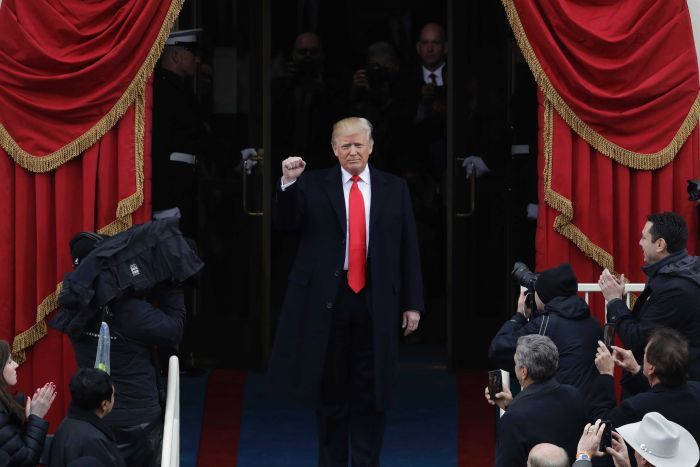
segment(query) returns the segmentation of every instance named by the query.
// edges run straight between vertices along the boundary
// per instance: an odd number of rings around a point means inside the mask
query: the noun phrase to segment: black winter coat
[[[4,406],[0,405],[0,448],[10,456],[10,461],[9,466],[14,467],[35,466],[40,459],[49,425],[48,421],[31,414],[23,425],[15,416],[10,414]]]
[[[672,387],[659,383],[648,390],[625,399],[616,407],[613,376],[607,375],[598,375],[591,388],[590,398],[591,410],[591,420],[599,419],[609,419],[614,427],[641,421],[644,415],[650,412],[658,412],[668,419],[681,425],[691,433],[700,445],[700,383],[692,381],[678,387]],[[633,381],[623,379],[623,388],[630,389],[634,392],[633,388],[625,387],[627,381]]]
[[[691,362],[689,374],[691,380],[700,380],[700,257],[689,256],[685,249],[654,263],[644,266],[643,269],[648,278],[645,289],[636,301],[631,313],[624,301],[619,299],[610,301],[607,306],[608,321],[616,323],[617,333],[627,348],[633,351],[638,361],[642,361],[644,350],[648,336],[656,327],[665,326],[676,330],[688,340]]]
[[[156,369],[154,365],[153,347],[172,347],[178,344],[182,337],[186,312],[183,293],[180,288],[172,287],[152,298],[154,303],[159,303],[159,308],[154,307],[149,301],[135,298],[126,298],[115,301],[110,307],[111,316],[106,320],[110,326],[111,346],[110,353],[111,375],[115,388],[115,402],[113,410],[103,420],[111,427],[122,427],[151,422],[161,415],[161,411]],[[94,367],[97,344],[98,323],[94,323],[88,334],[83,334],[77,338],[71,337],[79,368]]]
[[[313,407],[320,404],[320,390],[334,304],[340,282],[345,259],[346,214],[340,165],[330,169],[305,172],[288,190],[278,192],[272,218],[279,229],[301,231],[301,239],[295,264],[291,272],[270,361],[267,381],[270,388],[295,397]],[[370,167],[371,194],[366,294],[373,327],[374,365],[377,408],[384,411],[389,405],[398,365],[398,344],[401,313],[408,310],[424,311],[418,242],[410,197],[406,181]]]
[[[531,448],[537,444],[545,442],[561,446],[567,453],[570,460],[575,458],[577,444],[586,421],[586,410],[581,393],[574,387],[559,383],[554,377],[544,382],[532,384],[517,395],[499,421],[495,463],[495,467],[510,467],[526,465],[528,455]]]
[[[599,323],[591,314],[585,301],[578,296],[556,297],[547,303],[542,314],[528,322],[522,314],[516,313],[510,321],[506,322],[492,340],[489,350],[489,357],[493,364],[512,373],[514,364],[513,360],[518,338],[524,335],[540,333],[551,338],[559,352],[559,364],[555,376],[560,383],[573,385],[585,395],[592,380],[598,373],[594,363],[598,340],[602,339],[602,331]]]
[[[71,405],[66,418],[64,419],[54,437],[51,448],[49,467],[65,467],[77,459],[88,456],[93,457],[101,462],[100,466],[109,467],[125,467],[126,465],[118,448],[113,432],[103,421],[93,413]]]

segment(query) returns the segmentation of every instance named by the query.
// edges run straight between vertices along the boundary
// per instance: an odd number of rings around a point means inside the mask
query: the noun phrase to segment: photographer
[[[484,392],[487,403],[497,406],[505,411],[498,425],[495,467],[525,466],[530,450],[539,443],[551,443],[564,449],[569,457],[573,459],[581,427],[585,422],[585,410],[583,398],[579,390],[569,385],[561,384],[554,375],[560,356],[552,340],[545,336],[529,335],[518,339],[516,352],[513,357],[515,368],[514,373],[522,390],[515,398],[506,386],[492,398],[487,387]]]
[[[658,412],[671,421],[680,424],[692,434],[696,441],[700,441],[700,420],[697,416],[700,405],[700,383],[687,379],[690,360],[688,343],[676,330],[660,327],[653,331],[645,348],[642,365],[638,364],[631,351],[614,346],[612,355],[603,343],[599,345],[595,363],[600,373],[591,387],[591,416],[611,420],[613,427],[641,421],[645,414],[652,412]],[[636,395],[624,399],[617,407],[614,388],[614,368],[615,364],[626,370],[627,376],[622,379],[623,388]],[[648,382],[647,391],[636,393],[642,387],[634,381],[638,378],[645,378]]]
[[[102,316],[94,316],[87,320],[78,333],[69,333],[79,368],[90,368],[94,366],[101,321],[106,321],[110,328],[110,347],[111,375],[115,389],[115,403],[112,411],[104,417],[104,422],[113,430],[120,451],[129,466],[152,466],[160,464],[160,448],[163,432],[161,397],[158,391],[162,384],[154,359],[154,347],[172,347],[178,344],[182,337],[186,312],[182,289],[174,285],[162,283],[143,296],[127,295],[112,301],[103,310]],[[101,236],[91,232],[82,232],[71,239],[70,246],[73,263],[76,268],[102,240]],[[61,309],[57,317],[70,311]]]
[[[401,73],[399,58],[393,46],[386,42],[376,42],[367,48],[365,67],[356,70],[353,75],[350,96],[350,114],[363,117],[373,123],[373,137],[375,142],[372,157],[374,166],[397,173],[406,169],[415,169],[416,160],[407,160],[407,157],[415,157],[408,147],[412,142],[405,136],[412,133],[414,126],[412,115],[413,103],[410,97],[410,84]]]
[[[583,394],[587,393],[589,385],[597,373],[593,364],[598,340],[602,339],[602,332],[598,321],[592,317],[585,301],[577,295],[577,280],[571,267],[568,262],[540,273],[534,282],[534,300],[536,307],[534,313],[527,305],[527,293],[521,293],[515,315],[503,325],[492,341],[489,350],[489,357],[495,365],[508,371],[513,372],[513,357],[519,337],[531,334],[545,335],[551,338],[558,348],[560,357],[556,377],[559,382],[577,387]],[[531,287],[534,278],[531,272],[525,271],[531,275],[529,282]]]

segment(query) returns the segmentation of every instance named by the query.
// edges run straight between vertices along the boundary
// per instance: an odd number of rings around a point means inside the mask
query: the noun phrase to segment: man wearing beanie
[[[559,351],[559,363],[555,377],[559,382],[575,386],[585,395],[591,382],[597,373],[594,363],[598,340],[602,339],[602,331],[599,323],[591,314],[585,301],[577,295],[578,282],[570,264],[566,263],[544,271],[537,277],[535,299],[537,309],[534,315],[526,306],[525,293],[521,293],[516,312],[512,318],[503,325],[491,342],[489,356],[493,364],[507,371],[513,372],[513,360],[518,338],[524,335],[535,334],[546,335],[553,340]]]

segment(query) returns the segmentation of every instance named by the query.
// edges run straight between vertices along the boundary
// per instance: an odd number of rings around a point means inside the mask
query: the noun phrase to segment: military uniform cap
[[[166,46],[195,46],[198,41],[198,34],[202,32],[201,28],[196,29],[192,29],[176,31],[172,31],[169,36],[165,43]]]

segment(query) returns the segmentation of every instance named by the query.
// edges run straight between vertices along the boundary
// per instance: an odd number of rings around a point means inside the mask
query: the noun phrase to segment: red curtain
[[[46,322],[56,305],[62,277],[72,267],[67,242],[77,231],[90,230],[113,234],[150,219],[151,93],[149,79],[170,30],[182,5],[182,0],[104,0],[96,3],[82,0],[4,0],[0,6],[0,178],[0,223],[0,262],[0,338],[10,341],[17,360],[24,362],[19,369],[19,390],[28,393],[47,381],[54,381],[59,388],[59,399],[48,415],[54,431],[69,400],[67,382],[75,366],[69,339],[47,327]]]
[[[604,267],[626,275],[632,282],[644,282],[641,253],[638,243],[647,213],[674,210],[687,220],[690,232],[689,251],[695,253],[698,222],[694,204],[687,200],[686,179],[700,177],[700,144],[697,127],[700,110],[700,83],[689,13],[685,0],[642,1],[636,0],[577,2],[538,0],[502,0],[517,41],[540,87],[540,149],[539,172],[540,209],[537,236],[537,268],[541,270],[567,261],[572,263],[580,282],[595,282]],[[601,298],[594,308],[602,320]]]

